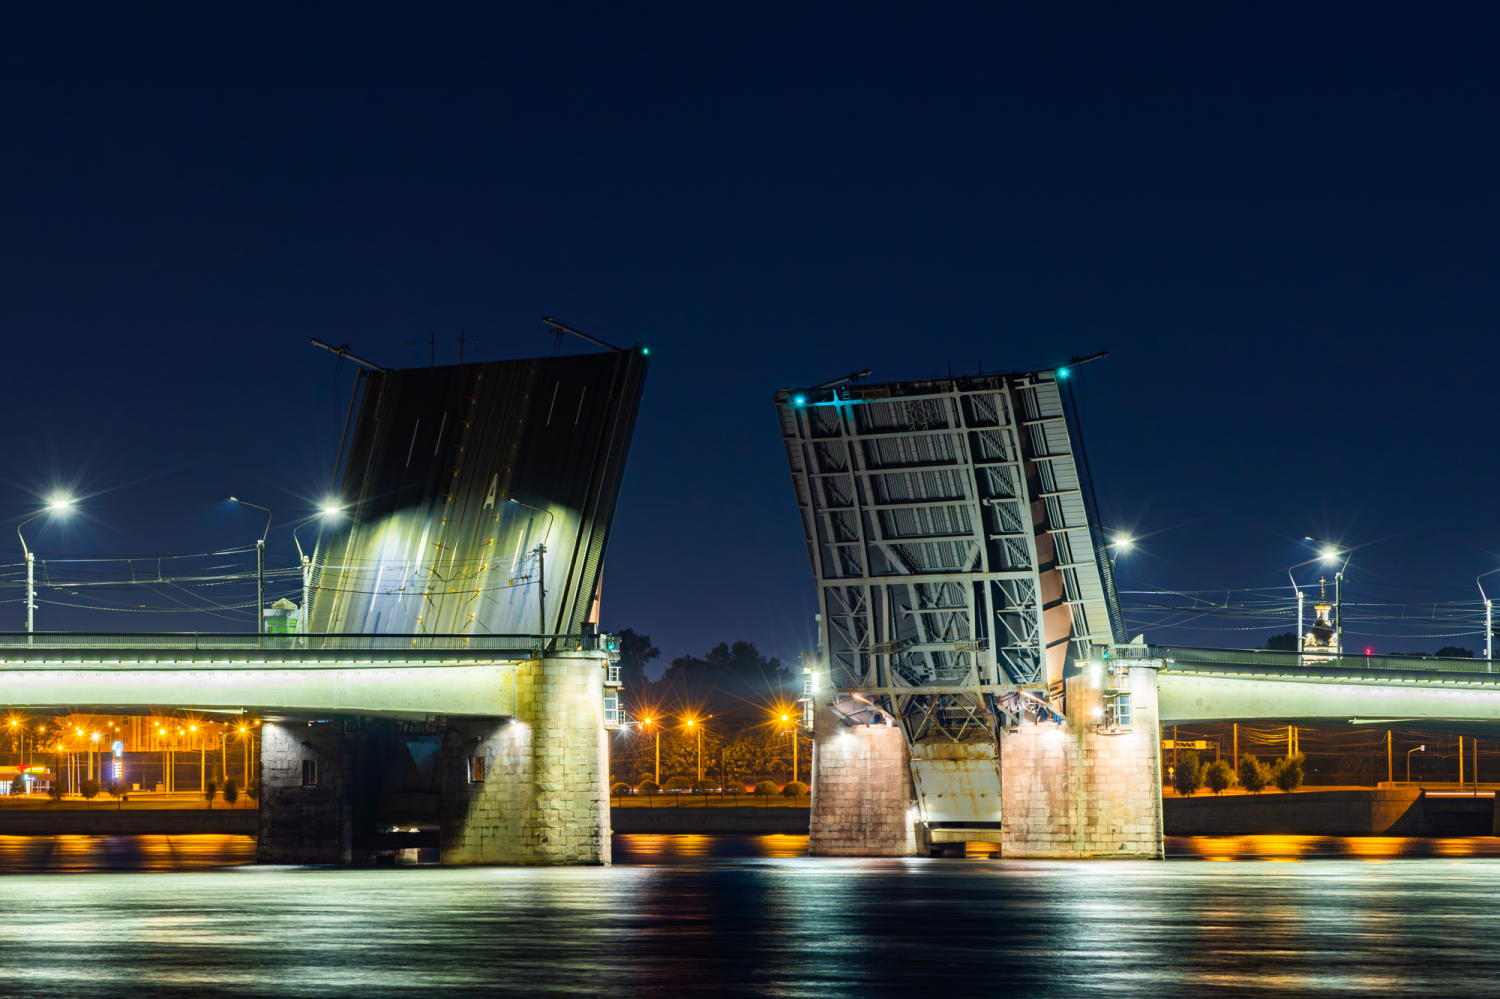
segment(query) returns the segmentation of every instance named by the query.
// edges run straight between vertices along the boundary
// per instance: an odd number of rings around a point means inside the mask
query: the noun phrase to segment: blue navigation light
[[[643,347],[642,352],[643,356],[650,354],[649,348]]]
[[[1059,368],[1057,374],[1058,378],[1064,378],[1068,377],[1069,373],[1068,368]]]
[[[804,405],[806,400],[804,396],[799,395],[794,398],[794,403],[799,406]]]

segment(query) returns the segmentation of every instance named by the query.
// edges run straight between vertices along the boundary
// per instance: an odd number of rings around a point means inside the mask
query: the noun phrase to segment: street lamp
[[[48,513],[65,513],[73,507],[73,501],[70,497],[60,496],[49,502],[47,507],[17,525],[17,533],[22,545],[27,571],[27,621],[28,645],[31,641],[31,635],[34,631],[35,589],[34,584],[34,555],[26,544],[21,528]]]
[[[660,756],[660,726],[657,724],[653,726],[653,731],[655,739],[655,759],[653,775],[653,782],[660,788],[659,772]],[[649,717],[642,720],[642,725],[653,725],[653,719]]]
[[[302,549],[296,532],[300,529],[315,520],[336,517],[343,512],[341,508],[330,503],[324,506],[320,512],[296,525],[293,529],[292,534],[297,549],[302,570],[303,597],[299,630],[304,634],[309,631],[311,623],[311,588],[312,560]]]
[[[1425,751],[1425,745],[1420,746],[1408,751],[1407,756],[1407,783],[1410,784],[1410,770],[1411,764],[1410,757],[1413,752],[1420,751]]]
[[[1319,556],[1320,561],[1337,561],[1340,549],[1345,553],[1344,560],[1336,572],[1335,633],[1335,643],[1342,655],[1343,649],[1342,643],[1341,590],[1342,576],[1353,551],[1351,547],[1306,536],[1304,540],[1328,546]]]
[[[550,531],[553,525],[553,515],[550,511],[521,502],[513,497],[505,501],[509,505],[523,507],[546,514],[549,518],[549,524],[543,539],[534,550],[538,557],[539,611],[539,635],[547,634],[545,603],[546,592],[545,587],[544,558],[546,550],[546,541],[550,536]]]
[[[262,510],[268,513],[267,525],[261,539],[257,540],[257,603],[256,612],[257,634],[264,634],[265,621],[264,610],[264,567],[266,538],[274,515],[270,509],[260,505],[241,500],[231,495],[230,500],[239,504]]]

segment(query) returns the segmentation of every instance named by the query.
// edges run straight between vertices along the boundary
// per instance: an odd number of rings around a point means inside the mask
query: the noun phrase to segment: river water
[[[607,996],[764,994],[787,997],[1086,996],[1500,995],[1500,840],[1265,837],[1173,839],[1168,862],[1053,862],[974,859],[833,860],[805,858],[805,836],[617,836],[613,868],[298,868],[253,866],[253,841],[236,837],[0,838],[0,996],[267,996],[480,997],[529,994]]]

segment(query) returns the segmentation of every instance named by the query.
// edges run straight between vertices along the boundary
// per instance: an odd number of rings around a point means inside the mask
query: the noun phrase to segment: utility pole
[[[547,634],[545,603],[546,594],[544,560],[546,549],[545,543],[539,543],[536,549],[538,561],[539,609],[539,635]]]
[[[1388,777],[1388,783],[1393,783],[1393,746],[1392,731],[1388,729],[1387,736]]]
[[[265,630],[264,605],[264,578],[265,556],[265,540],[261,539],[256,542],[257,554],[257,604],[256,613],[258,634],[264,634]]]

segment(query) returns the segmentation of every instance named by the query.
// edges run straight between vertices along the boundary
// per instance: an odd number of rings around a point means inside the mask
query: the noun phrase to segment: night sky
[[[742,638],[787,658],[811,647],[816,600],[770,395],[868,367],[876,380],[1053,366],[1074,354],[1111,353],[1081,371],[1087,448],[1106,525],[1142,542],[1118,561],[1123,590],[1258,589],[1285,607],[1288,566],[1311,556],[1304,534],[1352,545],[1350,593],[1410,603],[1400,616],[1421,619],[1423,602],[1478,601],[1473,576],[1500,564],[1493,448],[1495,409],[1500,7],[1365,3],[1273,5],[723,4],[13,6],[0,13],[0,330],[6,379],[0,398],[0,512],[14,525],[60,488],[84,498],[79,516],[29,526],[27,542],[46,553],[195,554],[253,542],[265,521],[224,501],[232,492],[277,510],[270,549],[289,563],[290,530],[326,493],[351,384],[351,367],[307,344],[315,336],[392,367],[426,363],[429,330],[440,362],[455,362],[460,329],[483,360],[548,354],[545,314],[616,343],[650,345],[653,363],[604,577],[603,626],[649,632],[669,657]],[[1295,623],[1287,615],[1166,617],[1132,600],[1126,614],[1151,640],[1254,646]],[[86,611],[43,604],[37,628],[247,630],[249,618]],[[1396,620],[1350,628],[1377,651],[1483,644],[1478,628]],[[22,627],[20,592],[0,592],[0,628]]]

